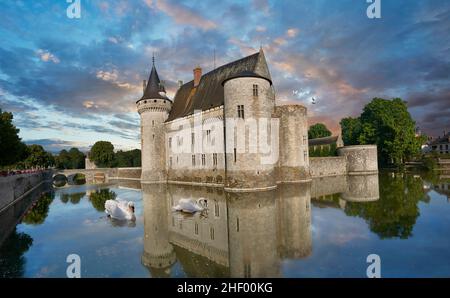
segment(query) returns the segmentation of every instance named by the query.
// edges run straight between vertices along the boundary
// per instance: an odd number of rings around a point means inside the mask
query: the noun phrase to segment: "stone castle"
[[[355,173],[360,174],[377,172],[376,146],[352,146],[339,148],[339,157],[310,159],[308,153],[308,133],[307,110],[303,105],[276,105],[274,88],[263,50],[259,52],[219,67],[203,75],[200,66],[193,69],[193,80],[184,84],[180,81],[178,89],[173,100],[169,99],[159,78],[154,61],[148,81],[144,81],[144,94],[136,103],[141,119],[142,170],[141,175],[141,182],[204,185],[222,187],[227,191],[254,191],[275,189],[278,184],[308,181],[313,177]]]

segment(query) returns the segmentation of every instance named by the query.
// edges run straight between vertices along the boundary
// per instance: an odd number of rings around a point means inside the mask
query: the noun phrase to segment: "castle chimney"
[[[202,73],[202,69],[198,66],[193,70],[194,74],[194,87],[197,87],[201,79]]]
[[[146,80],[143,80],[143,91],[145,94],[146,84]]]
[[[178,88],[181,88],[182,84],[183,86],[183,81],[182,80],[178,80]]]

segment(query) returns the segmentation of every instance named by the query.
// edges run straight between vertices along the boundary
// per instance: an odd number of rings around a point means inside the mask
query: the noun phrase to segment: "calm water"
[[[0,216],[0,276],[47,277],[65,277],[67,255],[76,253],[81,257],[82,277],[325,277],[366,277],[366,256],[377,253],[381,258],[381,272],[383,277],[450,277],[450,225],[449,180],[440,180],[435,177],[384,173],[376,176],[355,176],[318,179],[306,184],[281,186],[275,191],[259,193],[231,194],[219,190],[199,187],[142,185],[137,182],[119,182],[111,184],[73,186],[55,189],[41,196],[33,194]],[[117,197],[135,202],[137,219],[134,224],[114,221],[104,216],[104,200]],[[172,212],[171,208],[181,198],[207,198],[208,208],[206,213],[188,216]]]

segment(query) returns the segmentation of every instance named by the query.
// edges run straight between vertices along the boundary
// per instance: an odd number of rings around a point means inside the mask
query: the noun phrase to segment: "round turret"
[[[271,123],[274,106],[274,97],[271,79],[249,71],[231,76],[223,81],[224,91],[224,107],[226,138],[226,177],[225,188],[229,191],[268,190],[276,187],[274,171],[278,160],[278,137],[271,134]]]
[[[167,119],[172,108],[172,101],[166,96],[164,87],[161,83],[154,64],[142,98],[136,102],[138,112],[141,117],[141,151],[142,169],[141,180],[144,182],[165,182],[167,179],[165,153],[165,130],[164,123]]]

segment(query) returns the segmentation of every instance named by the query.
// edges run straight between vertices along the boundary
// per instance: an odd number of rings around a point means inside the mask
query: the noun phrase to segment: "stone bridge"
[[[98,168],[94,169],[60,169],[62,170],[57,169],[53,170],[53,178],[57,175],[62,175],[66,176],[69,181],[74,175],[78,174],[82,174],[86,176],[86,181],[90,182],[92,181],[107,182],[110,180],[140,180],[141,172],[141,168]]]

